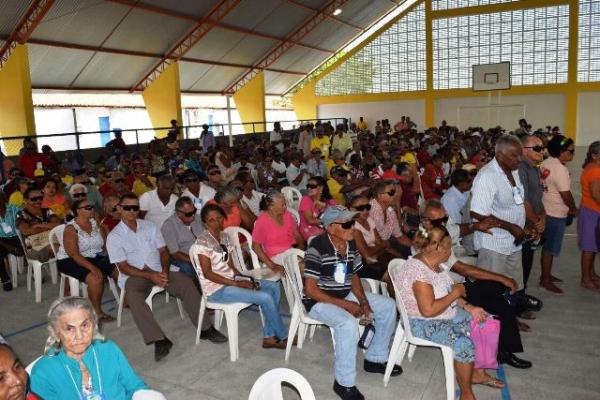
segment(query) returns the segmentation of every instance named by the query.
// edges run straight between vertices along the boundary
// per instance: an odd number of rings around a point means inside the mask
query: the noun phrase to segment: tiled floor
[[[523,371],[506,367],[504,371],[508,382],[508,390],[500,391],[485,387],[475,388],[478,399],[571,399],[586,400],[600,399],[600,317],[600,293],[589,292],[579,287],[579,254],[573,225],[564,240],[563,254],[555,263],[555,275],[564,279],[565,296],[552,295],[538,288],[539,262],[537,258],[530,281],[530,293],[543,299],[545,304],[537,319],[531,322],[532,332],[523,334],[525,349],[524,357],[535,364],[532,369]],[[197,347],[194,343],[195,332],[189,320],[181,320],[175,301],[165,304],[164,296],[159,295],[155,301],[155,312],[159,322],[169,337],[175,344],[169,356],[158,364],[153,361],[153,347],[144,345],[128,311],[124,310],[123,325],[120,329],[114,324],[107,325],[104,333],[119,344],[135,368],[152,387],[163,392],[169,400],[191,399],[222,400],[246,399],[254,381],[267,370],[278,367],[285,367],[284,352],[279,350],[263,350],[260,346],[260,320],[257,311],[243,311],[240,316],[240,359],[234,363],[229,361],[228,346],[201,342]],[[51,302],[58,294],[58,286],[47,283],[43,286],[43,303],[34,304],[33,293],[26,290],[24,276],[21,276],[19,288],[10,293],[0,292],[0,329],[26,363],[41,354],[46,337],[45,315]],[[368,399],[445,399],[445,385],[440,352],[428,349],[418,349],[412,362],[404,361],[404,375],[393,378],[387,388],[383,387],[381,375],[367,374],[359,368],[358,386]],[[297,370],[309,380],[318,399],[336,399],[332,391],[332,343],[328,330],[319,328],[312,343],[308,341],[302,350],[293,348],[288,367]],[[108,293],[105,297],[107,309],[116,314],[114,302]],[[297,399],[296,393],[284,388],[285,399]],[[574,189],[578,190],[578,174],[573,170]],[[577,160],[572,163],[575,170],[581,163]],[[362,367],[362,354],[356,364]],[[288,312],[285,304],[281,311]]]

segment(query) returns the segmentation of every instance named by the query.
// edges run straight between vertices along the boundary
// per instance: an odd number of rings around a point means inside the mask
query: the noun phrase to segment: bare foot
[[[555,276],[551,275],[551,281],[557,283],[562,283],[563,281],[563,280]]]
[[[592,280],[592,281],[585,282],[587,281],[581,281],[581,287],[583,287],[583,288],[595,291],[600,291],[600,283]]]
[[[553,293],[558,294],[564,294],[564,291],[555,284],[554,283],[550,281],[551,282],[540,282],[540,286]]]

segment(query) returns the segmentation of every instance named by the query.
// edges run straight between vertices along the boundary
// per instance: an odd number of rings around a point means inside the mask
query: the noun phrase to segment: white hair
[[[71,196],[72,197],[75,192],[80,190],[83,189],[83,192],[88,193],[88,191],[87,187],[83,184],[79,183],[76,183],[72,185],[71,186],[69,189],[69,193]]]
[[[520,148],[522,147],[521,141],[515,136],[508,134],[504,134],[498,138],[495,145],[495,153],[505,153],[509,147],[514,146]]]

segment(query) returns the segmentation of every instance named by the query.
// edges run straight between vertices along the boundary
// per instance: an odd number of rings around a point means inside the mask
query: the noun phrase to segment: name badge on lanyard
[[[440,176],[436,176],[435,183],[435,185],[441,185],[441,178]]]
[[[521,194],[520,188],[517,186],[513,186],[512,188],[514,201],[516,205],[522,205],[524,202],[523,198]]]
[[[2,229],[5,234],[9,234],[13,231],[10,225],[5,222],[1,222],[0,225]]]
[[[335,281],[340,284],[344,283],[347,271],[347,263],[343,262],[337,262],[335,266],[334,277]]]
[[[94,393],[91,393],[86,396],[82,397],[82,400],[107,400],[106,396],[102,393],[96,392],[92,392]]]

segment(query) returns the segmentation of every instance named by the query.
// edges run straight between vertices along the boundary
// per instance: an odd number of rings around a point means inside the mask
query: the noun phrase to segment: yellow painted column
[[[176,119],[179,126],[183,126],[180,87],[179,70],[178,63],[173,63],[154,80],[142,93],[143,99],[152,124],[155,129],[160,128],[166,128],[168,129],[156,130],[156,137],[166,137],[171,120]]]
[[[242,123],[245,123],[244,128],[245,133],[262,132],[266,131],[266,127],[264,123],[266,120],[264,82],[264,72],[260,72],[233,95],[234,102]],[[252,122],[260,122],[257,124],[247,124]]]
[[[577,135],[578,101],[577,81],[578,71],[578,13],[579,9],[578,0],[569,0],[569,38],[568,61],[568,83],[565,95],[565,126],[562,131],[567,136],[576,141]]]
[[[315,92],[316,80],[313,80],[307,84],[301,89],[293,95],[291,100],[293,105],[297,120],[313,120],[317,119],[317,105]]]
[[[435,126],[435,105],[433,91],[433,50],[432,9],[431,0],[425,0],[425,29],[426,51],[426,86],[425,109],[425,128],[427,128]]]
[[[31,135],[35,135],[36,131],[33,106],[31,82],[28,57],[28,50],[26,45],[17,45],[4,67],[0,71],[0,136],[5,137]],[[7,155],[17,155],[22,145],[22,140],[3,141]]]

